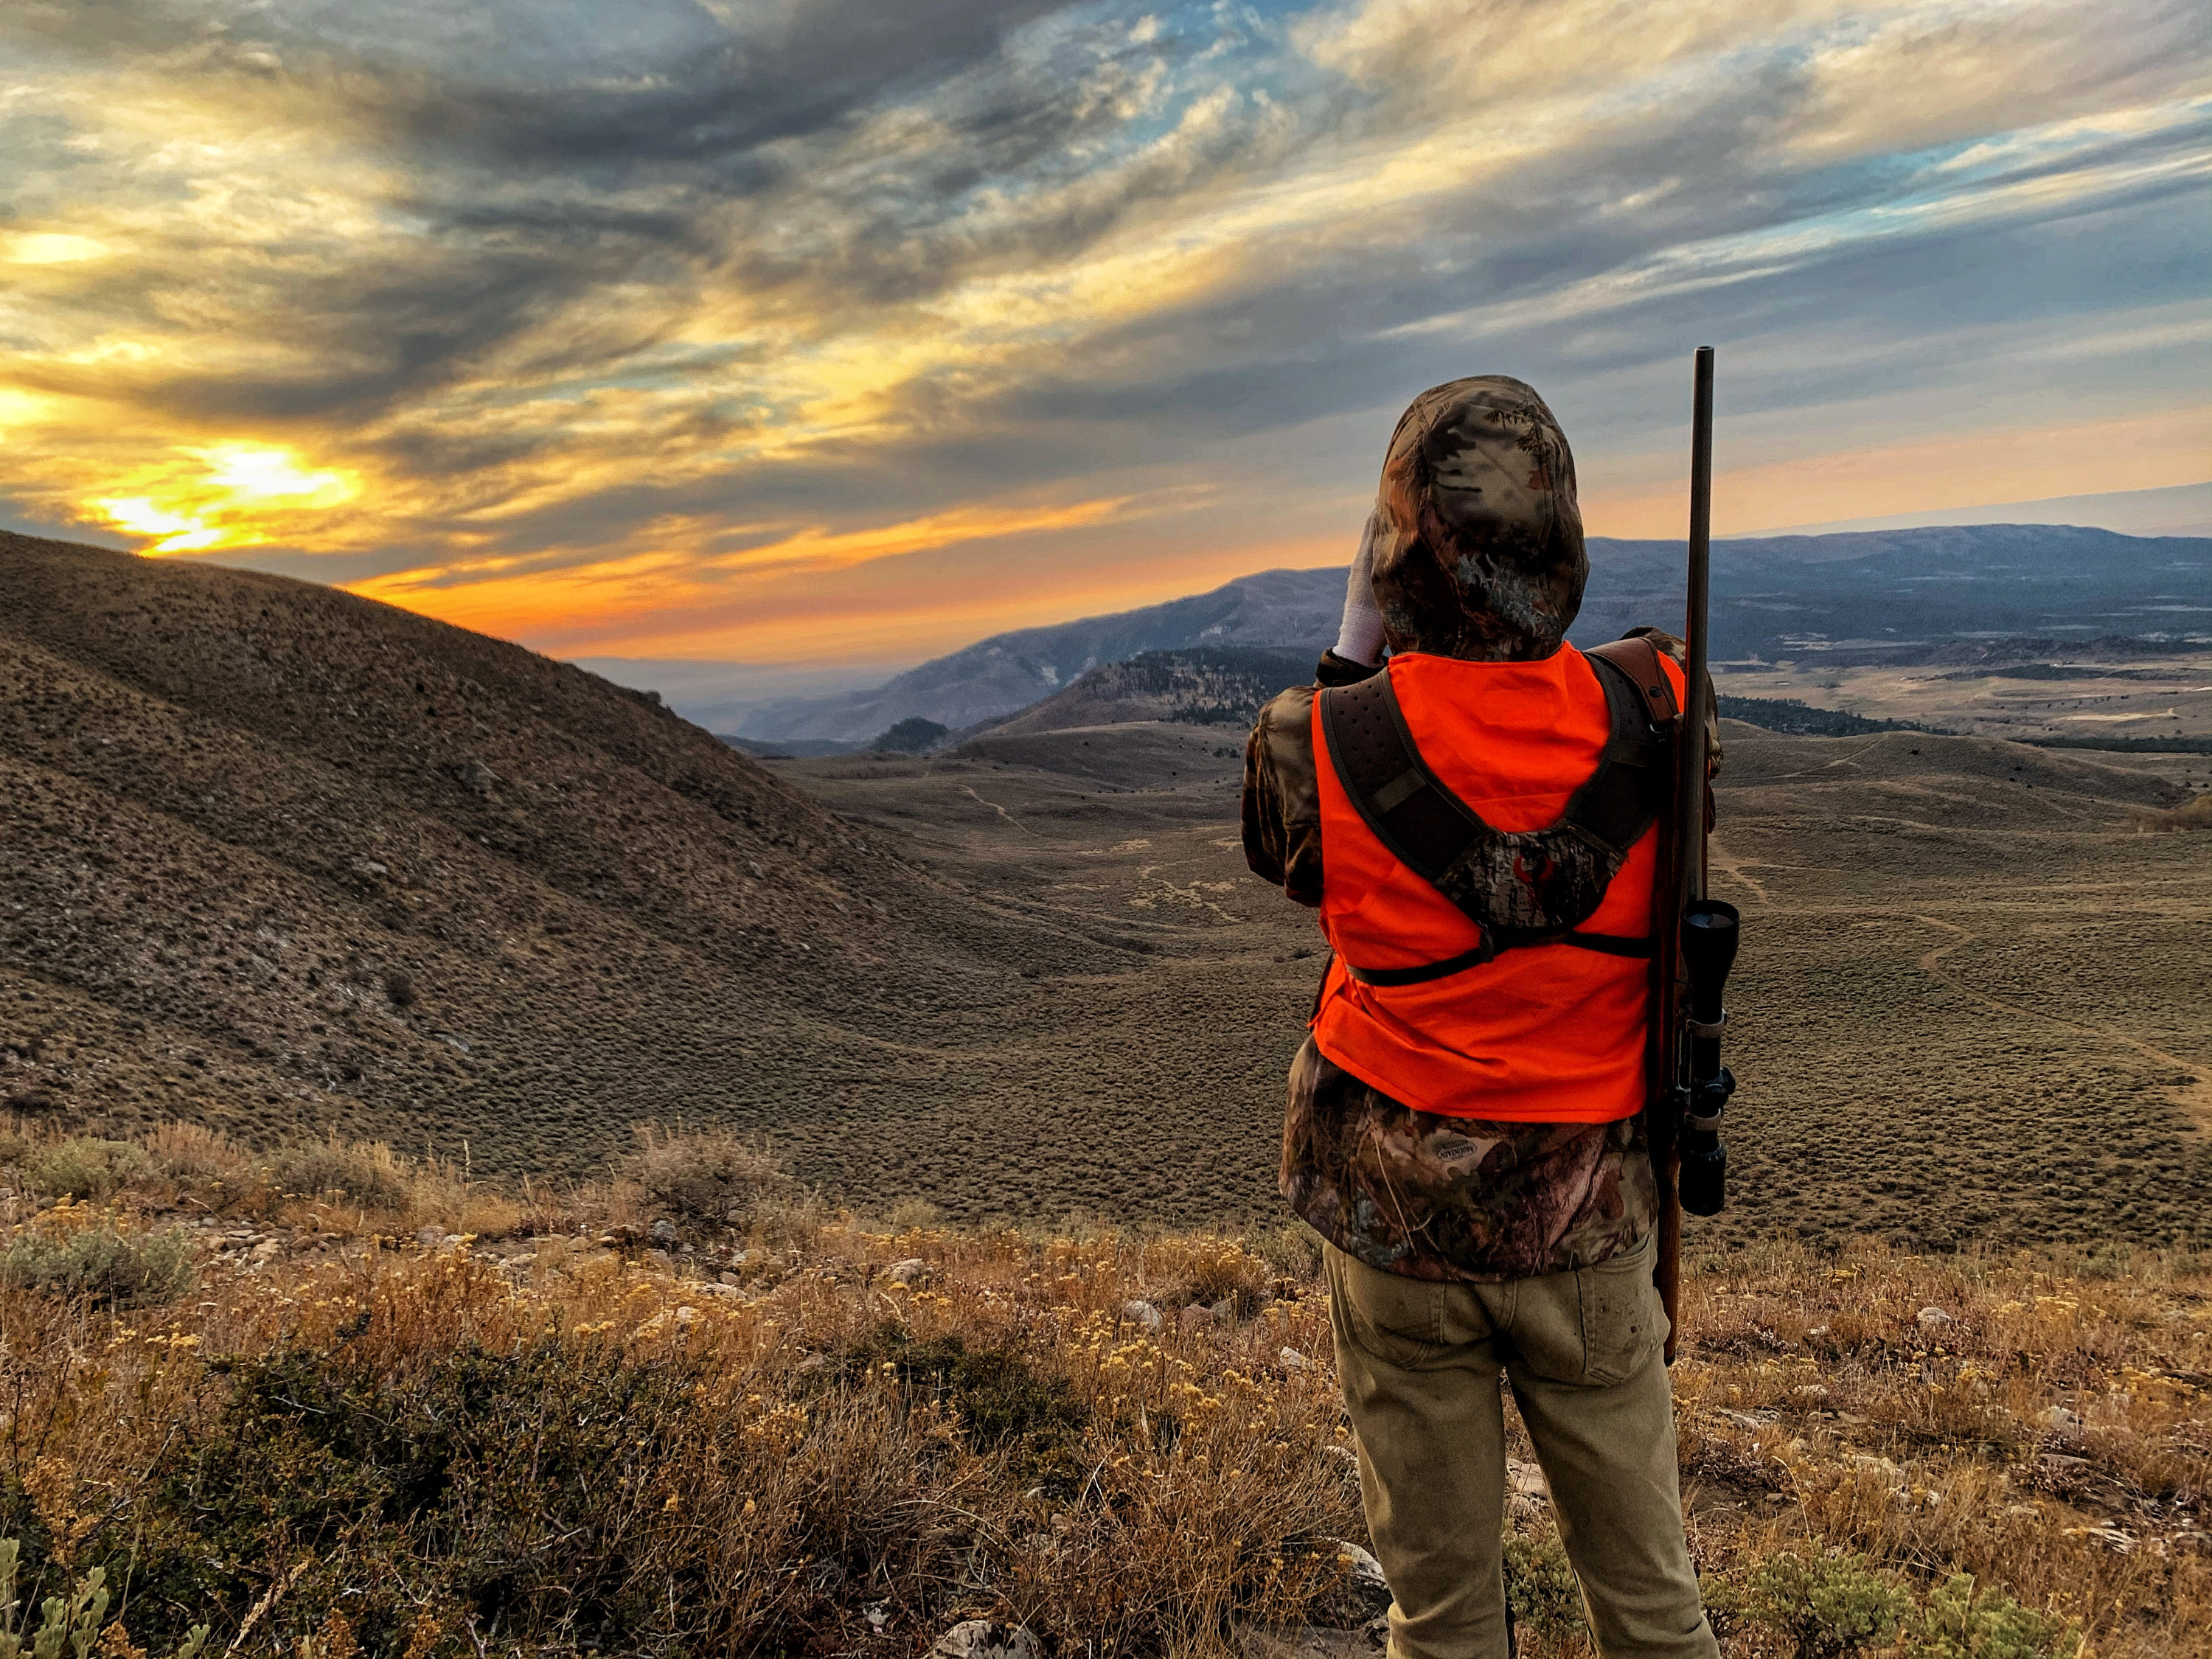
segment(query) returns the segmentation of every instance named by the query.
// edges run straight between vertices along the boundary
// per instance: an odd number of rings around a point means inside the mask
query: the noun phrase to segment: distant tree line
[[[1833,737],[1862,735],[1895,731],[1941,732],[1920,723],[1867,717],[1849,711],[1819,708],[1796,699],[1771,699],[1721,695],[1717,699],[1719,714],[1784,734]]]
[[[2200,754],[2212,753],[2212,738],[2185,736],[2117,737],[2093,735],[2063,735],[2024,739],[2033,746],[2060,749],[2087,749],[2110,751]]]

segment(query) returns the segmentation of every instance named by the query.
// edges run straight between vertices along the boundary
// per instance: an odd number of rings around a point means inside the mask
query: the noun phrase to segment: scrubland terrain
[[[216,1650],[286,1656],[919,1652],[962,1619],[1029,1626],[1047,1652],[1365,1653],[1374,1635],[1312,1249],[1273,1195],[1281,1085],[1322,959],[1313,920],[1244,872],[1236,828],[1241,733],[1182,720],[988,732],[944,755],[756,763],[645,699],[516,648],[306,584],[0,537],[0,1603],[59,1595],[88,1652]],[[1891,1650],[1972,1659],[2204,1651],[2211,1081],[2206,797],[2154,761],[1918,732],[1795,738],[1729,724],[1712,886],[1745,910],[1747,944],[1731,992],[1733,1196],[1723,1218],[1689,1224],[1690,1342],[1676,1374],[1693,1538],[1731,1657]],[[1514,1471],[1513,1591],[1531,1655],[1583,1653],[1573,1588],[1524,1444]]]
[[[1988,664],[1832,665],[1813,653],[1762,667],[1729,665],[1718,678],[1719,690],[1745,696],[1795,698],[1817,708],[1846,709],[1871,718],[1904,720],[1954,732],[2017,740],[2064,738],[2202,739],[2212,735],[2212,649],[2123,649],[2114,641],[2097,649],[2048,647],[2052,660],[2000,661]],[[2198,788],[2212,781],[2202,753],[2160,757],[2154,764]]]
[[[258,1138],[337,1125],[520,1176],[602,1167],[638,1117],[769,1120],[799,1139],[970,1107],[961,1085],[983,1069],[946,1058],[1042,1025],[1048,999],[1018,975],[1115,976],[1149,955],[1158,929],[1024,915],[957,890],[652,702],[517,647],[308,584],[0,535],[0,1104],[55,1122],[120,1129],[184,1117]],[[989,1085],[1028,1100],[1053,1072]]]
[[[1743,1082],[1729,1137],[1736,1178],[1729,1212],[1691,1225],[1694,1238],[1747,1241],[1781,1231],[1818,1241],[1876,1233],[1921,1248],[2031,1241],[2201,1243],[2211,1237],[2212,1012],[2202,994],[2212,875],[2202,832],[2150,833],[2188,794],[2160,778],[2075,752],[1909,732],[1844,739],[1783,737],[1728,722],[1711,890],[1743,908],[1747,941],[1731,990],[1730,1062]],[[1281,1077],[1322,963],[1313,920],[1244,872],[1235,819],[1240,750],[1206,727],[1162,723],[983,738],[944,757],[780,762],[773,769],[1003,902],[1176,924],[1177,944],[1145,970],[1105,984],[1070,988],[1100,1049],[1161,1086],[1158,1116],[1067,1091],[1055,1103],[1053,1143],[1036,1125],[1010,1125],[1010,1161],[1064,1146],[1053,1200],[1106,1214],[1182,1221],[1268,1215]],[[992,1176],[915,1134],[915,1188],[970,1217],[992,1212]],[[1209,1047],[1236,1086],[1188,1093],[1190,1056]],[[1182,1148],[1196,1139],[1215,1152],[1197,1170]],[[1199,1122],[1170,1103],[1203,1100]]]
[[[805,1181],[877,1203],[925,1198],[962,1222],[1066,1217],[1178,1225],[1272,1222],[1281,1081],[1322,963],[1313,920],[1246,873],[1237,839],[1237,732],[1180,721],[988,734],[945,756],[756,763],[630,693],[514,647],[304,583],[9,538],[0,633],[0,1103],[61,1131],[131,1133],[184,1118],[259,1143],[339,1129],[519,1180],[602,1175],[640,1120],[732,1127],[767,1137]],[[1884,1236],[1911,1245],[2204,1242],[2212,1182],[2205,1136],[2212,1016],[2201,993],[2212,868],[2202,832],[2145,833],[2189,796],[2163,775],[2081,752],[1906,732],[1826,740],[1729,727],[1713,884],[1747,916],[1734,1004],[1735,1200],[1698,1239]]]
[[[304,1143],[255,1156],[206,1132],[173,1127],[139,1144],[15,1134],[0,1146],[11,1224],[0,1263],[0,1530],[21,1547],[15,1592],[29,1603],[100,1574],[106,1653],[168,1653],[204,1625],[215,1650],[257,1655],[919,1653],[963,1620],[1024,1626],[1048,1653],[1366,1654],[1379,1650],[1377,1591],[1359,1573],[1362,1522],[1312,1245],[1292,1229],[1252,1234],[949,1228],[918,1206],[878,1218],[831,1209],[726,1136],[648,1139],[603,1185],[497,1190],[361,1144]],[[1675,1389],[1692,1547],[1729,1656],[1880,1651],[1980,1659],[2092,1653],[2118,1659],[2203,1652],[2212,1611],[2204,1510],[2212,1462],[2212,1278],[2185,1254],[1978,1251],[1914,1259],[1869,1240],[1831,1251],[1778,1243],[1693,1257]],[[1532,1449],[1512,1449],[1508,1583],[1527,1654],[1589,1653]]]

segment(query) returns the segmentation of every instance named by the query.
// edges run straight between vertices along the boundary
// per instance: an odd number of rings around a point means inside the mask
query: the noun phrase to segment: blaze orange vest
[[[1317,1048],[1335,1064],[1402,1103],[1431,1113],[1518,1122],[1604,1122],[1632,1116],[1645,1104],[1649,960],[1565,943],[1527,944],[1482,962],[1486,930],[1383,843],[1337,775],[1316,697],[1314,736],[1321,808],[1323,874],[1320,923],[1334,951],[1310,1025]],[[1540,831],[1561,818],[1576,791],[1596,772],[1613,729],[1606,692],[1585,655],[1568,645],[1541,662],[1474,662],[1417,653],[1393,656],[1386,670],[1406,730],[1430,773],[1492,830]],[[1595,910],[1576,925],[1577,935],[1641,943],[1650,937],[1659,847],[1656,824],[1635,839]],[[1410,976],[1466,957],[1475,964],[1408,983],[1365,982],[1352,974]],[[1659,658],[1677,706],[1684,692],[1681,670]]]

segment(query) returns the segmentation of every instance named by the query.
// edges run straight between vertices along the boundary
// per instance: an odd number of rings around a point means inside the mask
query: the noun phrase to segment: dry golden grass
[[[917,1652],[959,1618],[1024,1622],[1068,1652],[1222,1652],[1240,1626],[1342,1621],[1348,1601],[1334,1540],[1364,1538],[1330,1362],[1327,1309],[1305,1241],[1083,1230],[1080,1238],[867,1222],[754,1181],[737,1230],[666,1214],[640,1184],[503,1194],[377,1148],[319,1147],[317,1168],[368,1171],[309,1194],[275,1178],[282,1162],[179,1127],[149,1136],[138,1172],[95,1201],[54,1204],[21,1179],[53,1146],[20,1134],[4,1148],[14,1239],[106,1229],[125,1238],[186,1226],[198,1242],[197,1287],[165,1304],[0,1285],[0,1536],[21,1537],[33,1596],[100,1565],[128,1631],[162,1653],[199,1622],[240,1654]],[[1916,1604],[1957,1572],[2073,1624],[2100,1659],[2203,1651],[2212,1598],[2204,1533],[2212,1276],[2187,1259],[1933,1258],[1772,1247],[1692,1263],[1687,1348],[1674,1374],[1692,1538],[1731,1656],[1790,1653],[1796,1638],[1757,1610],[1780,1561],[1852,1553]],[[1541,1503],[1518,1504],[1514,1565],[1530,1654],[1586,1655]]]
[[[1778,1245],[1707,1260],[1690,1277],[1686,1315],[1692,1343],[1674,1378],[1687,1494],[1699,1558],[1715,1565],[1809,1537],[1868,1553],[1929,1578],[1962,1571],[2077,1620],[2092,1649],[2106,1658],[2205,1651],[2212,1624],[2212,1560],[2208,1560],[2204,1510],[2212,1468],[2212,1275],[2201,1260],[2149,1252],[2094,1255],[1911,1256],[1871,1243],[1831,1256]]]
[[[2133,821],[2139,830],[2148,833],[2177,833],[2212,829],[2212,793],[2200,795],[2181,805],[2164,811],[2148,811],[2136,814]]]

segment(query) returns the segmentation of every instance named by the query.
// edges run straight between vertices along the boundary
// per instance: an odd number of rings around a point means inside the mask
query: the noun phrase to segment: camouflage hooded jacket
[[[1496,1281],[1577,1269],[1636,1248],[1656,1222],[1659,1199],[1642,1115],[1597,1125],[1500,1122],[1418,1111],[1335,1065],[1308,1037],[1291,1066],[1279,1183],[1293,1210],[1340,1249],[1378,1268],[1426,1280]],[[1578,607],[1587,569],[1570,451],[1549,411],[1530,387],[1503,377],[1480,377],[1436,388],[1414,402],[1395,433],[1378,495],[1373,588],[1389,647],[1481,660],[1537,660],[1557,651]],[[1310,720],[1315,695],[1376,672],[1325,653],[1313,685],[1285,691],[1264,708],[1246,746],[1242,831],[1249,866],[1302,905],[1319,906],[1322,887],[1322,820]],[[1679,642],[1655,633],[1654,641],[1680,658]]]

